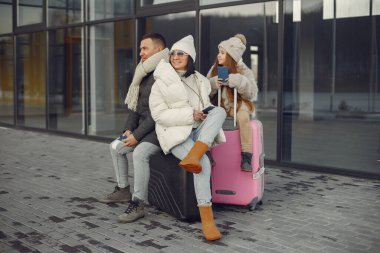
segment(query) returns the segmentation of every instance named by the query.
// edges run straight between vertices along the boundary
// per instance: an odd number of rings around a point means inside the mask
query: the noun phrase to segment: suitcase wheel
[[[264,203],[260,200],[259,202],[254,201],[250,202],[252,203],[248,205],[249,210],[252,211],[256,209],[256,205],[259,204],[257,205],[261,205]]]

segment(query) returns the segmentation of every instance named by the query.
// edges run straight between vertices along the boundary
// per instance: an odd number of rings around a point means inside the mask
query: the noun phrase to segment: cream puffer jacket
[[[189,136],[194,126],[197,125],[193,118],[193,110],[195,109],[202,110],[203,108],[193,108],[192,104],[196,104],[199,102],[191,103],[189,99],[194,99],[194,96],[190,95],[180,77],[171,65],[171,64],[164,61],[161,61],[154,72],[154,77],[156,81],[152,88],[149,100],[149,106],[151,111],[152,117],[156,123],[156,133],[161,147],[165,154],[170,153],[171,148],[185,141]],[[194,75],[196,76],[199,82],[202,98],[204,102],[204,108],[211,104],[209,98],[209,94],[211,90],[209,80],[198,72],[197,72],[183,80],[187,83],[190,83],[190,80],[195,80]],[[225,137],[223,132],[221,129],[220,132],[215,139],[213,145],[219,144],[225,142]]]

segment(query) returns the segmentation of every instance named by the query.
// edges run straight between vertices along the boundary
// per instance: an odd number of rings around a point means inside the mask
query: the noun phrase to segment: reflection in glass
[[[119,0],[111,0],[113,1],[105,0],[90,0],[88,1],[89,7],[89,18],[90,20],[94,20],[110,18],[122,16],[124,16],[132,13],[133,9],[133,1]]]
[[[267,158],[272,159],[276,159],[277,126],[277,91],[278,77],[277,73],[278,55],[277,51],[278,31],[278,27],[276,22],[277,0],[272,2],[260,3],[203,10],[200,12],[201,18],[201,73],[206,75],[213,64],[216,58],[218,50],[218,45],[221,41],[233,36],[237,33],[241,33],[245,35],[247,40],[247,46],[243,58],[244,63],[253,70],[256,78],[259,90],[257,99],[254,102],[256,109],[257,118],[263,122],[264,127],[265,153]]]
[[[84,133],[83,99],[83,53],[82,28],[69,28],[49,31],[49,59],[48,63],[49,69],[49,123],[48,128],[68,132]]]
[[[200,0],[200,5],[205,5],[216,4],[230,2],[239,1],[241,0]]]
[[[43,1],[41,0],[18,0],[18,26],[28,25],[42,23],[43,19]]]
[[[356,17],[365,16],[369,16],[370,14],[370,1],[372,0],[361,0],[359,1],[355,0],[336,0],[336,18]]]
[[[372,15],[380,15],[380,0],[372,0]]]
[[[323,0],[323,19],[330,19],[334,18],[334,4],[335,0]]]
[[[141,2],[141,6],[157,5],[158,4],[171,3],[183,1],[184,0],[140,0]]]
[[[14,111],[13,107],[14,101],[14,87],[13,80],[14,82],[13,73],[13,41],[12,37],[0,37],[0,122],[4,123],[13,124],[14,122]]]
[[[49,0],[48,3],[48,25],[51,26],[55,26],[68,24],[80,22],[82,21],[82,16],[83,0],[68,1],[56,0]]]
[[[297,22],[301,21],[301,0],[293,0],[293,22]]]
[[[148,17],[139,19],[139,33],[141,36],[147,33],[156,32],[162,34],[166,40],[167,46],[170,50],[171,45],[180,39],[190,34],[195,38],[195,19],[196,15],[195,11],[171,14],[159,16]]]
[[[16,40],[16,51],[17,75],[16,79],[17,87],[17,105],[18,103],[17,119],[16,123],[19,125],[40,128],[46,128],[45,107],[45,75],[46,63],[45,65],[46,37],[45,32],[38,32],[36,33],[17,35]]]
[[[89,46],[90,62],[89,121],[88,134],[109,137],[113,138],[121,132],[124,126],[126,115],[126,107],[124,102],[129,84],[131,83],[134,72],[133,65],[133,43],[134,35],[133,22],[131,20],[95,25],[90,27],[90,42]]]
[[[8,0],[4,1],[0,1],[0,34],[9,33],[13,32],[12,31],[12,16],[13,18],[12,11],[12,0]]]
[[[307,9],[302,9],[302,23],[293,23],[291,10],[285,14],[284,49],[284,119],[283,160],[318,166],[325,166],[378,174],[380,138],[380,102],[379,61],[380,43],[378,30],[375,24],[379,22],[379,17],[372,17],[368,16],[323,20],[322,0],[317,0],[310,4]],[[291,0],[286,0],[284,6],[287,10],[291,9]],[[355,1],[351,8],[356,6],[361,1]]]

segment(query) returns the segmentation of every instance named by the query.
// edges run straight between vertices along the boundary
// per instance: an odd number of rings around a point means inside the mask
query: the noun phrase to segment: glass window
[[[207,5],[214,4],[225,3],[229,2],[242,1],[240,0],[200,0],[200,5]]]
[[[83,20],[82,15],[83,4],[83,0],[70,0],[66,1],[58,0],[48,0],[48,26],[55,26],[68,24],[80,22]]]
[[[14,122],[14,89],[13,66],[13,40],[11,36],[7,37],[0,37],[0,122],[4,123],[13,124]]]
[[[94,25],[90,27],[90,40],[89,44],[90,62],[89,113],[89,121],[88,131],[89,135],[95,135],[109,137],[113,138],[123,130],[126,114],[126,107],[124,102],[129,84],[131,83],[134,72],[133,65],[134,22],[131,20]]]
[[[380,138],[380,103],[379,60],[380,44],[375,23],[379,21],[379,17],[364,16],[355,18],[323,19],[322,0],[314,1],[306,7],[302,7],[302,21],[296,23],[292,22],[291,1],[287,0],[284,7],[287,11],[285,16],[284,33],[284,118],[283,160],[298,163],[309,164],[317,166],[325,166],[378,174]],[[357,7],[356,2],[347,9]]]
[[[155,32],[159,33],[164,36],[168,47],[170,50],[171,45],[180,39],[190,34],[195,38],[195,29],[196,15],[194,11],[180,13],[170,14],[159,16],[147,17],[139,20],[139,34],[142,35],[146,33]]]
[[[363,0],[359,1],[355,0],[336,0],[336,18],[346,18],[350,17],[369,16],[370,14],[370,1],[372,0]]]
[[[323,0],[323,19],[330,19],[334,18],[334,1],[336,0]]]
[[[19,125],[40,128],[46,128],[45,97],[45,72],[46,66],[45,62],[46,52],[46,36],[45,32],[38,32],[36,33],[17,35],[16,40],[17,63],[16,67],[17,77],[16,75],[17,91],[17,119],[16,123]]]
[[[142,6],[146,6],[162,4],[167,3],[173,3],[177,2],[190,1],[188,0],[140,0],[141,7]],[[189,0],[191,1],[193,0]]]
[[[272,159],[276,159],[277,128],[277,90],[278,78],[277,71],[278,57],[277,46],[278,40],[277,7],[277,1],[243,5],[204,10],[200,11],[201,19],[201,73],[206,75],[211,67],[215,62],[218,51],[218,44],[222,41],[227,39],[238,33],[244,34],[247,40],[246,50],[243,55],[243,60],[246,65],[252,69],[256,78],[259,90],[258,95],[254,102],[256,109],[257,118],[262,121],[264,127],[265,153],[267,158]]]
[[[84,133],[84,114],[83,72],[83,43],[82,28],[70,28],[64,29],[53,30],[49,32],[49,57],[48,61],[49,75],[49,122],[48,128],[67,132]]]
[[[43,1],[41,0],[18,0],[18,26],[28,25],[42,23],[43,21]]]
[[[9,33],[13,32],[12,31],[12,16],[13,18],[12,11],[12,2],[11,0],[7,0],[5,1],[1,1],[0,4],[0,34]]]
[[[380,15],[380,0],[372,0],[372,15]]]
[[[92,20],[111,18],[122,16],[124,16],[132,13],[133,9],[133,1],[119,0],[115,0],[111,1],[107,0],[89,0],[88,5],[89,3],[89,19]]]

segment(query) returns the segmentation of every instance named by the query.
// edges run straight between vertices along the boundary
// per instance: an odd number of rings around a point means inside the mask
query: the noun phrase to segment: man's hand
[[[125,143],[125,146],[132,147],[137,145],[138,143],[138,142],[135,138],[132,133],[130,133],[126,136],[128,136],[128,138],[122,141]]]
[[[125,136],[130,137],[128,136],[132,134],[133,133],[129,130],[126,130],[123,134]]]

